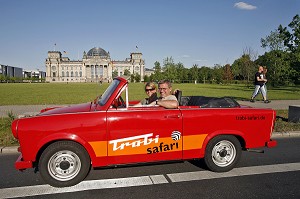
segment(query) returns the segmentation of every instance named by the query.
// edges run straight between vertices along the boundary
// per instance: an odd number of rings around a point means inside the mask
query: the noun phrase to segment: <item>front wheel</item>
[[[231,135],[221,135],[212,139],[207,145],[204,159],[205,163],[209,169],[215,172],[225,172],[230,170],[234,168],[234,167],[238,162],[240,158],[241,154],[241,147],[240,143],[237,138]]]
[[[40,158],[38,167],[41,175],[44,180],[49,184],[55,187],[63,187],[72,186],[82,181],[87,175],[90,169],[91,162],[89,155],[83,147],[79,144],[74,142],[68,141],[60,141],[52,144],[47,147],[42,154]]]

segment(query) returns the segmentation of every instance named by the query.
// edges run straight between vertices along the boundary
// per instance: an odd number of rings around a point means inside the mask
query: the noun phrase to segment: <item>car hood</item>
[[[92,103],[90,102],[88,103],[80,104],[67,106],[65,107],[57,107],[49,108],[42,110],[40,114],[38,115],[47,115],[58,114],[71,113],[84,112],[88,112],[92,109],[91,108]]]

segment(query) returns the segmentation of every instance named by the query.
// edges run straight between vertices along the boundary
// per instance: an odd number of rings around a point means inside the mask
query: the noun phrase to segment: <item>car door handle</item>
[[[165,118],[180,118],[181,116],[177,114],[178,115],[166,115]]]

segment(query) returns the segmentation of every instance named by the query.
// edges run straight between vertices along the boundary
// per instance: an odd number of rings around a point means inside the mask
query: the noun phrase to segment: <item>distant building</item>
[[[153,74],[154,74],[155,71],[153,69],[145,68],[145,72],[144,75],[147,75],[149,77]]]
[[[25,79],[28,78],[43,79],[47,78],[46,77],[46,72],[41,71],[37,69],[38,70],[23,70],[23,76]]]
[[[23,73],[23,69],[21,68],[5,65],[1,65],[0,63],[0,75],[2,75],[8,77],[22,78],[23,76],[22,71]]]
[[[92,48],[87,53],[84,51],[82,60],[71,60],[67,57],[63,57],[61,51],[48,51],[48,57],[45,62],[46,68],[46,81],[51,82],[94,82],[105,81],[109,82],[112,80],[112,76],[113,72],[117,72],[118,76],[123,76],[126,69],[132,74],[137,74],[141,75],[142,81],[144,76],[145,70],[145,62],[142,58],[142,53],[131,53],[129,58],[120,61],[118,60],[111,60],[110,53],[101,48]]]

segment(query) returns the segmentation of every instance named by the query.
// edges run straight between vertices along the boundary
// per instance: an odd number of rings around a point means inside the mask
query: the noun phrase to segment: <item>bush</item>
[[[4,117],[0,118],[0,146],[6,146],[17,145],[18,143],[18,142],[13,136],[11,130],[11,125],[15,117],[12,112],[9,112],[7,113],[8,117]]]

